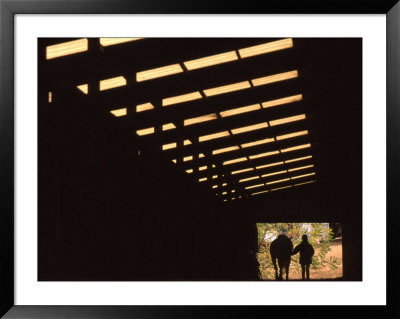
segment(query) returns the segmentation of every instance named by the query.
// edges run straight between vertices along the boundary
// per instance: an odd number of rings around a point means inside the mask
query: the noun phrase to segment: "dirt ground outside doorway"
[[[337,259],[338,263],[338,267],[336,269],[332,269],[328,264],[319,269],[314,269],[310,268],[310,280],[340,280],[343,276],[343,271],[342,248],[342,240],[334,240],[330,245],[330,250],[326,256],[328,258],[332,257]],[[301,269],[296,269],[295,267],[291,267],[289,273],[289,280],[301,280]],[[273,267],[267,270],[269,271],[264,271],[261,275],[262,280],[275,280],[273,273]],[[315,249],[315,254],[318,254],[319,249],[317,246]]]

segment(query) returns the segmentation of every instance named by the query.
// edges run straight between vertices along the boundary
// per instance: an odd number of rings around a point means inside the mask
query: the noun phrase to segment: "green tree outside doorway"
[[[271,280],[275,278],[275,274],[270,254],[270,243],[280,234],[284,234],[292,240],[294,247],[301,243],[301,238],[303,234],[306,234],[311,245],[314,247],[315,251],[312,261],[311,269],[316,270],[326,267],[330,267],[332,269],[337,269],[340,265],[336,257],[327,257],[327,253],[331,250],[330,245],[333,238],[333,232],[328,223],[257,223],[258,233],[258,251],[257,258],[260,265],[260,275],[262,280]],[[299,254],[292,256],[290,268],[290,272],[295,271],[301,271],[301,267],[299,261]]]

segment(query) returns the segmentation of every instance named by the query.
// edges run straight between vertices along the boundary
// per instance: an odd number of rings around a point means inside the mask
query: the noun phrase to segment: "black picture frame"
[[[271,315],[275,316],[280,314],[282,307],[274,306],[242,306],[238,307],[228,306],[18,306],[14,305],[14,155],[14,19],[16,14],[113,14],[128,13],[143,14],[147,13],[162,14],[214,14],[218,13],[269,14],[283,13],[288,14],[385,14],[387,25],[386,34],[387,48],[387,145],[387,279],[387,306],[314,306],[300,307],[296,306],[286,307],[284,315],[310,316],[310,311],[324,313],[341,318],[368,315],[384,318],[393,318],[399,315],[397,303],[398,295],[396,291],[399,281],[396,270],[395,255],[397,245],[399,241],[396,235],[396,214],[399,210],[399,202],[397,194],[399,175],[398,163],[400,159],[398,140],[400,133],[400,80],[399,52],[400,44],[400,4],[395,0],[331,0],[327,1],[295,0],[266,1],[259,3],[248,1],[231,1],[227,3],[207,1],[190,1],[170,0],[166,1],[148,0],[125,1],[121,0],[79,0],[75,1],[57,0],[50,1],[0,0],[1,35],[0,110],[0,278],[0,314],[6,318],[168,318],[201,318],[208,317],[229,318]]]

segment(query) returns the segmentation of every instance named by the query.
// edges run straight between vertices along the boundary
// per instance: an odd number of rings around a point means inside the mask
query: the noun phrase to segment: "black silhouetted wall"
[[[172,162],[163,162],[144,145],[139,150],[126,131],[121,130],[119,121],[103,121],[79,92],[64,92],[53,96],[53,103],[47,104],[43,95],[43,107],[39,110],[39,280],[197,280],[246,279],[248,254],[246,244],[246,229],[234,214],[217,200],[210,200],[210,196],[187,175],[178,171]]]

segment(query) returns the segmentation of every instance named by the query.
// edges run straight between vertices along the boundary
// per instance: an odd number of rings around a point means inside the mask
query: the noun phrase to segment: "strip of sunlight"
[[[162,145],[162,150],[166,150],[175,148],[177,147],[177,143],[175,142],[171,143],[170,143]]]
[[[116,117],[124,116],[127,115],[127,109],[125,108],[120,108],[122,109],[118,109],[110,111],[110,113],[114,115]]]
[[[184,157],[183,160],[184,161],[189,161],[193,160],[193,156],[186,156],[188,157]]]
[[[284,179],[283,179],[272,181],[265,183],[268,185],[279,183],[289,181],[290,179],[291,178],[286,178]]]
[[[213,185],[212,188],[214,189],[218,188],[218,185]]]
[[[200,168],[199,166],[199,171],[207,170],[209,168],[206,166],[201,166]]]
[[[47,60],[63,56],[70,55],[78,53],[87,51],[88,49],[88,41],[85,37],[84,39],[80,39],[61,43],[49,46],[46,47],[46,58]]]
[[[252,105],[246,106],[232,109],[220,112],[220,116],[223,117],[227,117],[235,115],[244,113],[261,109],[260,104],[254,104]]]
[[[215,150],[212,151],[212,155],[214,155],[227,152],[237,150],[239,150],[239,147],[237,146],[230,146],[232,147],[228,147]]]
[[[239,54],[241,58],[246,58],[251,57],[262,54],[268,53],[293,47],[293,42],[292,38],[286,38],[288,39],[284,39],[270,42],[245,48],[239,50]]]
[[[300,114],[302,115],[298,115],[284,118],[275,120],[269,121],[270,126],[272,126],[279,125],[296,121],[305,119],[306,118],[305,114]]]
[[[288,172],[291,172],[305,169],[314,167],[314,165],[312,164],[310,165],[308,165],[300,167],[289,169]]]
[[[292,151],[303,149],[311,147],[311,144],[309,143],[307,144],[305,144],[296,146],[283,149],[281,149],[282,154],[283,153],[287,152]]]
[[[142,130],[137,130],[136,133],[140,136],[144,135],[153,134],[155,130],[154,131],[154,127],[149,127],[151,128],[140,129]]]
[[[287,173],[287,171],[285,170],[281,171],[279,171],[266,174],[262,175],[263,178],[266,177],[277,175]]]
[[[228,193],[225,191],[221,193],[223,194],[221,195],[226,195]]]
[[[78,89],[82,92],[87,95],[89,90],[89,88],[88,84],[81,84],[83,85],[78,85],[77,88]]]
[[[256,130],[268,127],[268,122],[262,122],[264,123],[260,123],[253,125],[247,126],[235,129],[231,129],[232,134],[238,134],[242,133]]]
[[[312,173],[300,175],[292,177],[291,178],[292,180],[295,179],[301,178],[309,176],[311,176],[315,175],[315,172],[312,172]]]
[[[185,67],[190,71],[193,70],[206,67],[233,61],[238,60],[238,57],[235,51],[231,51],[229,52],[223,53],[210,56],[192,60],[184,62]]]
[[[152,103],[148,102],[148,103],[141,104],[136,106],[136,112],[140,112],[148,110],[154,109],[154,107]]]
[[[250,160],[268,156],[279,154],[279,151],[269,151],[271,152],[267,152],[259,154],[249,156]]]
[[[187,140],[184,140],[184,146],[189,145],[193,144],[192,143],[189,139],[185,139]]]
[[[309,181],[301,183],[296,184],[293,186],[299,186],[312,183],[317,182],[314,180],[310,181]]]
[[[189,173],[193,173],[193,169],[189,169],[185,171],[187,172],[185,173],[191,174]]]
[[[267,143],[273,142],[276,140],[273,138],[267,138],[265,139],[264,139],[252,142],[241,144],[242,149],[243,148],[252,147],[258,145],[264,144]]]
[[[263,191],[252,193],[250,194],[252,195],[256,195],[264,193],[267,193],[268,191],[269,190],[265,190]]]
[[[177,160],[176,159],[172,159],[172,162],[176,164],[177,162]]]
[[[182,67],[178,64],[173,64],[167,66],[155,68],[139,72],[136,73],[136,80],[137,82],[141,82],[149,80],[179,73],[182,73],[183,71]]]
[[[263,186],[265,186],[265,184],[263,183],[261,184],[253,185],[245,187],[245,189],[249,189],[256,188]]]
[[[244,161],[248,160],[247,159],[246,157],[240,157],[242,158],[238,158],[230,160],[223,162],[223,165],[228,165]]]
[[[200,177],[199,182],[207,181],[207,177],[203,177],[205,178],[201,178]]]
[[[212,164],[212,167],[215,168],[216,168],[215,164]]]
[[[100,38],[99,40],[100,44],[104,47],[106,46],[110,46],[119,44],[129,42],[139,40],[143,38]]]
[[[127,83],[126,78],[122,76],[118,76],[116,77],[115,77],[103,80],[100,81],[100,88],[99,86],[100,91],[106,90],[122,86],[125,86]]]
[[[194,100],[201,99],[202,99],[202,94],[201,96],[200,92],[196,91],[196,92],[189,93],[177,96],[166,98],[162,100],[162,105],[163,107],[175,104],[177,104]]]
[[[240,82],[232,84],[222,86],[203,90],[204,94],[208,97],[217,95],[236,91],[246,89],[251,87],[249,81],[242,81],[244,82]]]
[[[227,131],[222,131],[224,132],[220,132],[207,135],[201,136],[199,138],[199,142],[201,142],[206,141],[223,137],[230,136],[229,132]]]
[[[261,169],[269,167],[271,167],[279,165],[283,165],[284,163],[282,160],[281,162],[277,162],[263,165],[255,167],[257,168],[255,169]]]
[[[222,184],[223,187],[227,186],[227,183],[226,182]]]
[[[164,131],[174,129],[177,127],[172,123],[166,123],[168,124],[163,124],[162,126],[162,130]]]
[[[206,156],[202,153],[201,152],[198,156],[198,158],[203,158]]]
[[[278,140],[280,140],[296,137],[306,135],[308,134],[308,130],[305,130],[297,132],[281,135],[279,136],[276,136],[277,141]]]
[[[48,103],[52,103],[52,93],[50,90],[48,93]]]
[[[298,70],[293,70],[295,71],[291,71],[277,74],[258,78],[256,79],[251,80],[252,84],[255,86],[259,86],[273,83],[290,79],[299,77],[298,76]]]
[[[274,188],[269,191],[275,191],[285,189],[293,187],[291,186],[293,185],[289,185],[287,186],[280,187],[278,188]]]
[[[235,197],[232,197],[231,200],[235,200]]]
[[[218,177],[218,175],[214,175],[213,174],[212,179],[217,179]]]
[[[247,168],[243,169],[234,171],[231,172],[232,175],[241,173],[245,172],[252,171],[255,169],[253,168]]]
[[[184,120],[184,126],[187,126],[203,122],[217,119],[218,118],[216,113],[211,113],[213,114],[209,114],[197,117]]]
[[[251,180],[258,179],[261,177],[257,176],[252,176],[252,177],[241,179],[240,178],[239,183],[245,182]]]
[[[285,163],[288,164],[286,163],[290,163],[294,162],[308,159],[312,158],[311,154],[310,156],[301,157],[289,160],[286,160]]]
[[[235,189],[234,189],[230,191],[232,192],[230,193],[235,193]]]
[[[299,95],[295,95],[283,98],[273,100],[264,102],[262,104],[263,108],[267,108],[276,106],[290,103],[295,102],[302,100],[302,94],[297,94]]]

